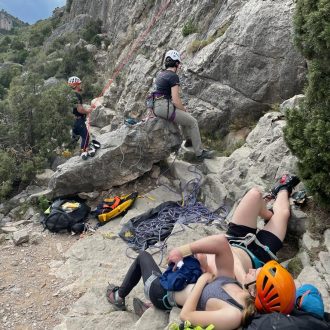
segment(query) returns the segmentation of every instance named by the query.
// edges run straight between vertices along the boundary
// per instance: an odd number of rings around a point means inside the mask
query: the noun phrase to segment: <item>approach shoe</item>
[[[278,184],[271,190],[271,194],[273,198],[276,198],[278,192],[284,189],[288,191],[290,197],[291,194],[293,189],[300,183],[300,180],[297,176],[286,174],[282,176]]]
[[[121,311],[125,311],[126,309],[125,302],[125,298],[121,298],[118,293],[119,287],[112,284],[109,284],[106,291],[106,297],[109,303],[113,305],[116,310]]]
[[[146,310],[151,307],[151,304],[144,303],[143,301],[138,298],[134,297],[136,298],[133,298],[133,305],[134,313],[140,317],[141,317]]]
[[[202,154],[198,156],[196,156],[197,160],[201,161],[205,159],[210,159],[214,158],[215,154],[215,151],[213,150],[209,150],[203,149]]]
[[[88,156],[90,157],[94,157],[96,152],[96,149],[92,146],[90,146],[87,152]]]
[[[88,156],[88,152],[87,151],[83,151],[81,154],[81,158],[84,160],[87,160]]]
[[[192,147],[192,140],[189,138],[185,140],[184,147],[188,147],[186,148],[191,147]]]

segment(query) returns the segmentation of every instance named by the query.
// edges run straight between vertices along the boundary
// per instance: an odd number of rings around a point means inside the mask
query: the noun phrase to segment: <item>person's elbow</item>
[[[180,314],[180,318],[182,321],[186,321],[190,319],[189,318],[190,313],[186,311],[182,310],[181,310]]]

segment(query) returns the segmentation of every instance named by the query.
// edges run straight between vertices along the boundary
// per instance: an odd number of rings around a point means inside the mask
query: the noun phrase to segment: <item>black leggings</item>
[[[141,251],[130,267],[123,281],[121,286],[119,288],[118,293],[121,298],[125,298],[138,283],[142,277],[144,284],[151,275],[160,275],[161,271],[151,255],[145,251]],[[167,309],[163,302],[163,297],[168,293],[161,285],[158,277],[152,282],[149,293],[149,297],[154,306],[160,309]]]

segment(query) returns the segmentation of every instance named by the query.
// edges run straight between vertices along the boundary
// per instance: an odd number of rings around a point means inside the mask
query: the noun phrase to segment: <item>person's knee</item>
[[[248,191],[247,195],[248,194],[252,197],[256,199],[262,199],[262,194],[263,196],[262,189],[261,191],[260,187],[256,186],[252,188]]]
[[[274,210],[273,208],[274,214],[274,215],[282,217],[280,218],[287,221],[288,221],[290,217],[290,209],[288,208],[283,208],[279,209],[275,208]]]

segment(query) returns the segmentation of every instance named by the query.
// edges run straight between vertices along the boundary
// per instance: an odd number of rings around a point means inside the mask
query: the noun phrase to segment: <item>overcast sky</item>
[[[18,18],[24,22],[31,24],[35,23],[38,20],[48,18],[52,15],[52,11],[57,7],[61,7],[66,4],[66,0],[0,0],[0,9],[3,9],[13,16]]]

